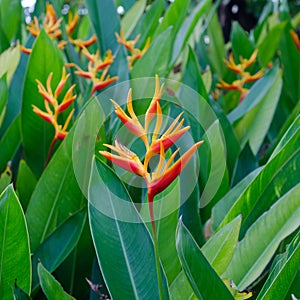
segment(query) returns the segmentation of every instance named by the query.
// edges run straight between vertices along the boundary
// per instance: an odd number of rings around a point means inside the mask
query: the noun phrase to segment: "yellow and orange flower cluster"
[[[66,75],[66,71],[63,67],[62,75],[61,79],[56,88],[54,92],[52,91],[51,84],[53,73],[49,75],[46,83],[46,87],[38,80],[36,80],[38,85],[38,90],[41,95],[44,99],[44,105],[46,111],[43,111],[33,104],[33,111],[40,117],[54,126],[55,132],[54,141],[61,140],[65,138],[67,134],[67,129],[73,115],[74,109],[71,110],[66,121],[64,125],[60,125],[58,122],[58,118],[61,113],[68,109],[71,104],[75,101],[77,95],[73,95],[73,91],[75,87],[75,84],[70,87],[66,93],[62,101],[59,104],[58,98],[62,91],[70,74]]]
[[[128,59],[128,63],[129,69],[132,69],[134,63],[144,55],[148,49],[150,45],[150,38],[148,38],[145,45],[143,49],[141,51],[139,48],[135,48],[135,46],[138,41],[140,37],[140,35],[139,35],[133,40],[128,40],[128,42],[125,38],[123,30],[121,28],[120,35],[117,33],[115,33],[119,44],[123,44],[127,50],[130,54],[127,58]]]
[[[100,57],[100,53],[98,49],[96,54],[91,54],[87,48],[83,47],[82,53],[84,54],[89,61],[88,66],[88,70],[86,71],[82,70],[77,64],[71,63],[65,65],[69,67],[74,67],[78,70],[74,72],[77,75],[91,80],[93,85],[92,84],[91,96],[96,91],[98,91],[106,87],[118,79],[117,75],[111,78],[110,75],[107,75],[110,67],[114,60],[114,56],[112,54],[111,50],[108,50],[104,59],[102,60]]]
[[[256,58],[259,50],[255,50],[249,59],[247,59],[240,57],[240,63],[236,64],[233,57],[232,51],[229,56],[229,60],[225,60],[225,63],[228,69],[232,71],[237,74],[238,74],[239,78],[231,83],[232,84],[227,83],[221,79],[219,84],[216,84],[218,88],[230,90],[236,90],[240,92],[240,98],[239,102],[242,102],[249,90],[245,86],[246,83],[254,82],[255,81],[262,77],[264,73],[263,70],[258,71],[256,74],[252,75],[248,72],[246,70],[256,62]]]
[[[145,115],[144,125],[141,124],[133,109],[132,100],[132,94],[130,89],[127,99],[127,108],[129,116],[124,111],[116,102],[112,100],[117,116],[131,132],[142,140],[145,146],[146,150],[144,161],[142,162],[137,155],[125,146],[116,138],[115,145],[104,145],[116,153],[115,155],[107,151],[99,151],[103,156],[122,168],[140,176],[144,178],[148,191],[148,201],[151,208],[154,196],[160,193],[170,185],[181,172],[197,149],[203,143],[201,141],[195,144],[173,164],[175,158],[178,153],[179,149],[174,152],[168,160],[166,160],[165,153],[185,132],[189,130],[189,126],[183,127],[184,118],[180,120],[182,113],[177,117],[163,134],[160,134],[163,118],[160,104],[160,100],[163,86],[160,87],[158,77],[156,77],[156,86],[155,93]],[[159,161],[156,169],[152,172],[148,172],[148,166],[151,159],[155,154],[159,154]],[[149,127],[154,118],[156,121],[154,129],[150,140]],[[153,211],[150,209],[151,220],[154,220]]]
[[[43,22],[42,26],[46,32],[52,40],[59,40],[58,47],[61,49],[63,49],[67,43],[67,41],[61,39],[62,35],[62,31],[60,28],[63,18],[57,18],[55,11],[53,7],[50,3],[46,3],[46,13]],[[79,15],[75,14],[73,19],[72,13],[70,11],[68,18],[68,23],[66,26],[66,30],[68,37],[69,42],[80,49],[87,47],[91,45],[97,41],[96,35],[94,35],[86,41],[78,38],[76,39],[72,37],[72,35],[77,25],[79,19]],[[38,36],[41,30],[38,19],[35,15],[33,20],[26,28],[34,37]],[[21,51],[25,53],[30,54],[32,50],[21,46]]]

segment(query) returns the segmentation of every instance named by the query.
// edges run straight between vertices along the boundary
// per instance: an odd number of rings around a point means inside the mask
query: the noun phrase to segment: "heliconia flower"
[[[197,149],[204,141],[200,141],[195,144],[186,152],[172,165],[171,164],[176,156],[177,152],[174,152],[167,163],[165,167],[163,167],[163,161],[165,156],[164,149],[162,142],[160,147],[161,151],[160,152],[160,161],[156,171],[152,175],[151,181],[148,184],[148,193],[153,197],[161,192],[167,188],[175,179],[182,171],[186,166]]]
[[[296,47],[300,53],[300,42],[299,37],[295,31],[291,29],[290,32],[290,34]]]
[[[182,113],[178,115],[166,131],[162,134],[159,133],[162,125],[162,113],[159,101],[162,93],[162,89],[159,85],[158,77],[156,77],[156,87],[154,96],[147,110],[145,121],[149,122],[150,113],[156,117],[156,122],[151,141],[149,141],[148,131],[149,127],[145,129],[138,119],[133,109],[132,102],[132,92],[130,88],[127,99],[127,106],[128,116],[124,111],[115,101],[111,100],[115,107],[115,112],[119,118],[129,130],[144,142],[146,150],[144,162],[141,162],[137,155],[123,145],[117,139],[114,146],[106,144],[104,145],[119,155],[112,154],[107,151],[99,151],[102,155],[112,162],[126,170],[143,177],[147,185],[148,191],[148,195],[151,199],[167,187],[181,172],[202,142],[202,141],[195,144],[172,165],[173,161],[180,150],[175,151],[167,162],[165,160],[165,151],[169,148],[190,128],[189,126],[183,127],[184,118],[180,121]],[[151,158],[159,152],[160,158],[157,168],[154,172],[148,172],[148,165]]]
[[[74,112],[74,110],[71,111],[63,127],[58,124],[58,116],[70,106],[76,99],[76,95],[73,95],[73,91],[76,85],[71,86],[66,93],[60,104],[58,98],[62,91],[70,75],[65,73],[67,72],[63,67],[61,79],[58,84],[53,94],[51,84],[53,73],[51,72],[48,77],[46,83],[46,87],[38,80],[36,80],[39,92],[44,99],[44,104],[46,111],[43,111],[34,105],[33,106],[33,111],[39,116],[45,120],[53,125],[55,129],[55,135],[54,139],[62,139],[66,136],[67,132],[67,128]],[[51,104],[52,110],[50,107]]]
[[[67,67],[74,67],[78,70],[74,72],[77,75],[91,80],[93,84],[91,92],[91,95],[100,90],[108,86],[119,79],[117,76],[111,77],[107,74],[109,70],[110,66],[114,62],[114,57],[112,54],[111,50],[108,50],[103,61],[100,57],[100,52],[98,51],[94,54],[90,53],[87,48],[83,46],[82,49],[82,53],[86,56],[89,61],[88,66],[88,71],[82,70],[77,64],[71,63],[66,64]]]
[[[114,100],[110,99],[113,104],[115,108],[115,112],[116,114],[122,122],[132,133],[138,137],[142,138],[145,142],[145,131],[143,127],[139,121],[135,113],[134,112],[132,105],[132,90],[130,89],[128,93],[127,100],[127,109],[129,113],[129,117],[125,112]]]
[[[68,22],[66,26],[66,31],[68,35],[72,35],[71,34],[75,29],[79,19],[79,15],[77,14],[78,13],[74,14],[74,19],[72,13],[73,12],[69,11],[68,16]]]
[[[236,73],[237,73],[240,78],[235,80],[231,83],[227,83],[223,80],[221,78],[216,86],[218,88],[229,90],[236,90],[240,92],[240,96],[239,103],[241,103],[248,93],[250,91],[243,86],[247,83],[253,82],[261,78],[264,74],[263,70],[258,71],[256,74],[252,75],[245,70],[255,63],[258,52],[257,48],[252,54],[249,59],[245,59],[240,56],[240,64],[236,64],[234,60],[232,51],[229,55],[229,61],[225,60],[227,68]]]
[[[145,117],[145,130],[147,131],[150,124],[154,117],[157,112],[157,105],[159,102],[161,98],[162,92],[164,85],[163,83],[161,87],[159,83],[158,75],[156,75],[156,81],[155,92],[151,102],[146,112]]]
[[[138,49],[140,48],[135,48],[135,46],[138,41],[140,37],[138,34],[134,40],[126,40],[124,34],[123,30],[121,28],[120,32],[120,36],[118,33],[115,33],[117,40],[118,43],[124,45],[125,48],[129,51],[131,55],[128,56],[128,63],[129,69],[132,69],[134,62],[139,59],[145,54],[148,49],[150,45],[150,38],[148,38],[144,47],[143,50]]]
[[[29,55],[30,53],[31,55],[32,49],[26,48],[24,46],[20,45],[20,51],[24,53]]]
[[[136,154],[131,151],[125,146],[117,139],[115,141],[115,146],[106,144],[103,145],[109,148],[118,154],[119,155],[111,154],[110,152],[106,151],[100,151],[100,154],[115,164],[124,169],[131,172],[141,176],[144,177],[147,175],[147,171],[145,170],[143,165]]]
[[[229,61],[225,60],[226,65],[228,69],[232,70],[232,71],[241,75],[245,72],[245,70],[253,64],[255,63],[258,52],[257,48],[253,53],[249,59],[247,59],[240,57],[240,64],[236,64],[233,57],[233,53],[231,52],[229,55]]]

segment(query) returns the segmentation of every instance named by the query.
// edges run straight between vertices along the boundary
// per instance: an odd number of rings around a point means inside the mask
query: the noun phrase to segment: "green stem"
[[[153,239],[154,243],[155,256],[157,275],[158,281],[159,295],[160,299],[163,300],[163,295],[162,280],[160,264],[159,257],[158,241],[154,216],[153,203],[154,197],[150,194],[148,193],[149,210],[150,214],[152,230]]]
[[[54,137],[51,143],[48,153],[45,165],[45,167],[47,166],[50,160],[53,150],[55,144],[57,140],[55,137]]]

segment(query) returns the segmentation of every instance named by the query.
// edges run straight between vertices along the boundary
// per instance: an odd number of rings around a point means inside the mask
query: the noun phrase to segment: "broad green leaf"
[[[79,240],[73,250],[54,272],[53,274],[55,277],[62,285],[66,291],[77,299],[82,299],[86,296],[87,292],[87,283],[85,278],[91,279],[91,271],[93,266],[93,262],[95,258],[95,251],[93,245],[88,219],[85,217],[85,223]],[[66,271],[67,269],[72,276],[66,276]],[[94,282],[99,283],[98,281],[92,281]]]
[[[281,152],[280,151],[286,144],[291,138],[294,134],[297,134],[297,131],[300,130],[300,113],[295,119],[294,121],[285,132],[285,133],[280,140],[276,146],[276,147],[272,153],[272,154],[269,159],[270,161],[277,153]]]
[[[132,34],[131,38],[134,39],[139,33],[140,35],[138,46],[140,47],[144,46],[145,42],[149,36],[152,40],[152,37],[159,23],[159,20],[164,10],[165,6],[164,0],[155,0],[147,10],[145,14],[141,17]]]
[[[12,178],[12,172],[9,166],[7,166],[5,170],[0,175],[0,194],[4,191],[11,182]]]
[[[1,251],[0,262],[0,296],[1,300],[9,300],[13,299],[13,287],[16,279],[19,287],[29,294],[31,289],[31,270],[30,253],[28,232],[24,215],[20,204],[11,184],[0,196],[0,247]]]
[[[237,137],[242,147],[249,141],[249,144],[254,154],[256,155],[263,141],[272,121],[279,98],[282,86],[281,71],[276,67],[275,67],[270,71],[261,79],[252,86],[249,93],[240,105],[227,116],[233,125]]]
[[[258,300],[267,299],[284,299],[296,275],[299,270],[300,252],[300,231],[288,247],[285,253],[279,255],[277,263],[271,271],[268,278],[260,292],[257,298]]]
[[[113,0],[103,0],[99,1],[89,0],[85,0],[85,2],[91,22],[98,39],[98,45],[100,49],[101,54],[104,54],[107,50],[111,49],[113,54],[118,46],[118,43],[115,34],[120,32],[120,19],[117,13],[115,5]]]
[[[283,22],[273,27],[264,39],[259,45],[257,45],[259,51],[258,54],[259,60],[262,66],[266,67],[273,57],[277,49],[285,26],[286,26],[286,22]]]
[[[200,203],[199,198],[200,200],[200,195],[199,184],[197,184],[192,192],[189,196],[184,203],[181,204],[180,211],[180,215],[182,219],[183,224],[185,225],[197,243],[200,248],[205,242],[204,231],[199,211]]]
[[[156,226],[158,241],[159,255],[167,277],[169,285],[172,283],[180,271],[180,264],[176,249],[176,236],[175,238],[180,202],[180,187],[179,180],[175,180],[167,189],[155,197],[154,206],[154,214],[156,222]],[[141,207],[140,213],[150,232],[151,232],[150,214],[148,204]]]
[[[140,1],[136,1],[135,3],[125,15],[122,19],[121,22],[121,28],[123,29],[124,33],[125,39],[128,39],[130,35],[134,29],[138,21],[142,15],[145,9],[147,0],[138,0]]]
[[[201,72],[199,63],[195,53],[191,47],[189,47],[187,62],[183,75],[182,82],[192,88],[196,91],[207,101],[208,99],[208,95],[203,80],[201,76]]]
[[[149,48],[142,58],[137,61],[134,66],[131,72],[131,78],[146,77],[155,76],[156,74],[161,77],[164,77],[167,69],[169,60],[169,56],[171,49],[171,44],[172,32],[171,27],[162,33],[151,43]]]
[[[7,83],[9,84],[18,65],[20,58],[20,51],[19,46],[15,46],[17,47],[12,47],[1,53],[0,58],[0,63],[1,67],[0,72],[0,77],[2,77],[6,72],[7,76]]]
[[[1,23],[0,25],[0,53],[1,53],[10,47],[10,43],[6,36],[4,32]]]
[[[212,1],[210,0],[204,0],[206,1],[201,1],[193,10],[189,16],[186,19],[178,32],[174,42],[173,50],[172,54],[171,63],[173,65],[182,50],[186,45],[196,26],[199,20],[207,11],[211,6]]]
[[[3,32],[8,40],[9,41],[11,42],[13,38],[15,38],[20,28],[21,21],[22,17],[22,9],[21,2],[18,0],[1,0],[0,3],[0,25],[2,28]]]
[[[174,39],[176,35],[181,26],[181,25],[186,17],[190,4],[190,0],[177,0],[172,3],[171,3],[166,12],[162,20],[162,21],[157,28],[155,32],[155,36],[159,35],[161,33],[171,26],[172,26]]]
[[[0,170],[3,171],[7,165],[8,161],[12,160],[20,144],[21,137],[20,136],[20,116],[18,116],[11,124],[5,133],[2,137],[0,141]]]
[[[110,294],[113,299],[159,299],[158,284],[153,243],[150,234],[131,201],[128,194],[123,185],[114,173],[105,165],[101,161],[96,160],[93,165],[89,189],[89,213],[90,225],[94,244],[99,264]],[[166,279],[162,271],[164,299],[169,299]]]
[[[247,143],[242,151],[239,156],[235,166],[231,184],[234,185],[244,178],[244,177],[257,168],[258,168],[258,164],[257,159],[254,155],[248,143]],[[228,148],[229,151],[231,151],[231,148]]]
[[[29,61],[29,55],[23,53],[20,55],[20,59],[17,68],[14,73],[11,80],[9,88],[8,100],[6,110],[6,114],[1,128],[0,129],[0,138],[4,135],[6,131],[14,120],[21,112],[23,89],[22,89],[24,82],[28,59]],[[25,47],[32,48],[32,44],[34,40],[34,37],[30,35],[27,42],[26,41]]]
[[[254,52],[255,48],[253,44],[250,40],[248,35],[244,30],[239,24],[237,21],[233,22],[230,39],[232,44],[232,49],[234,54],[235,60],[239,60],[240,58],[241,57],[249,59],[253,52]]]
[[[181,271],[173,282],[171,286],[170,287],[170,299],[173,300],[196,300],[198,299],[194,293],[193,290],[190,285],[188,280],[185,275],[183,271]]]
[[[289,96],[294,106],[300,98],[300,71],[299,73],[300,59],[299,52],[291,37],[290,30],[294,28],[288,23],[282,34],[281,41],[279,46],[279,50],[281,53],[280,59],[283,66],[283,76],[284,84],[283,88]]]
[[[8,97],[8,88],[6,80],[6,74],[2,75],[4,76],[0,76],[0,129],[6,112],[6,108]],[[0,64],[1,66],[1,61]]]
[[[24,160],[21,160],[19,164],[18,175],[17,174],[16,185],[16,192],[19,198],[21,204],[24,210],[26,211],[29,201],[37,183],[37,181],[34,175]]]
[[[226,278],[232,279],[237,286],[239,290],[243,290],[248,286],[262,273],[274,254],[281,241],[300,226],[300,184],[298,184],[281,198],[264,214],[250,227],[242,241],[240,242],[226,271],[223,275]]]
[[[222,280],[217,274],[207,260],[191,235],[184,225],[180,219],[179,222],[177,232],[177,236],[176,245],[179,257],[184,271],[196,296],[200,299],[210,300],[221,299],[225,300],[228,299],[234,299],[230,292],[225,285]]]
[[[215,14],[210,21],[207,32],[209,38],[209,42],[207,45],[208,58],[210,62],[211,67],[214,71],[220,78],[224,78],[224,75],[226,70],[224,62],[224,58],[226,53],[225,48],[223,35],[221,26],[218,20],[217,14]]]
[[[75,300],[76,299],[69,295],[63,290],[63,288],[60,284],[42,264],[43,263],[39,263],[38,266],[38,273],[41,287],[48,300],[54,300],[58,299],[65,300],[70,300],[74,299]]]
[[[241,216],[239,216],[215,233],[204,245],[201,249],[203,254],[214,269],[219,276],[225,271],[229,264],[231,260],[237,245],[238,241],[239,232],[241,224]]]
[[[83,229],[85,223],[86,217],[86,211],[79,211],[71,216],[49,236],[47,238],[37,249],[33,254],[32,259],[33,274],[32,275],[32,287],[34,291],[39,283],[38,275],[38,271],[37,267],[39,262],[42,262],[45,267],[52,273],[68,256],[77,244]]]
[[[257,219],[260,216],[272,206],[281,196],[287,192],[299,182],[296,169],[300,162],[300,150],[299,146],[300,130],[298,130],[296,134],[290,139],[286,145],[273,159],[269,161],[246,189],[237,197],[231,205],[229,210],[224,210],[228,212],[223,218],[220,226],[223,226],[240,214],[244,217],[242,219],[241,236],[243,236],[247,230]],[[218,208],[221,209],[222,205]]]
[[[39,35],[34,44],[28,63],[27,71],[25,77],[23,93],[23,97],[21,119],[21,125],[22,141],[25,154],[25,159],[28,165],[36,176],[40,176],[43,170],[51,141],[54,136],[54,129],[52,125],[39,117],[33,112],[32,105],[35,105],[44,111],[44,100],[38,91],[36,79],[45,85],[48,77],[51,72],[53,72],[52,83],[52,88],[57,85],[61,77],[63,62],[61,54],[48,35],[42,30]]]
[[[26,212],[26,217],[30,234],[31,249],[33,253],[47,237],[50,234],[70,216],[85,206],[85,199],[78,185],[78,183],[73,170],[72,149],[73,137],[74,132],[72,129],[57,150],[40,178],[32,195]]]

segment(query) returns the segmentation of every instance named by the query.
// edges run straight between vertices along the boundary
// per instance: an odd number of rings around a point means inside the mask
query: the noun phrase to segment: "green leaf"
[[[249,141],[249,144],[254,154],[256,155],[267,133],[274,115],[281,91],[282,84],[281,73],[278,67],[274,67],[261,79],[252,86],[249,93],[240,105],[227,116],[233,125],[236,135],[242,147]]]
[[[13,293],[14,298],[12,299],[17,300],[31,300],[31,297],[20,288],[18,287],[16,283],[15,282],[14,292],[13,290],[14,295]]]
[[[18,116],[11,124],[3,136],[0,141],[0,171],[4,170],[8,162],[8,161],[12,160],[20,144],[20,116]]]
[[[220,226],[226,224],[240,214],[243,215],[241,232],[241,236],[243,236],[247,230],[257,219],[261,215],[271,207],[281,196],[287,192],[299,182],[299,179],[295,172],[295,168],[300,164],[300,150],[299,146],[300,130],[298,130],[296,134],[290,139],[286,145],[273,159],[269,161],[246,189],[237,197],[231,205],[229,210],[224,210],[228,213],[223,218]],[[222,205],[218,208],[221,209]]]
[[[191,47],[189,47],[187,62],[183,75],[182,82],[192,88],[196,91],[207,101],[208,99],[208,95],[203,80],[201,76],[201,72],[199,63],[195,53]]]
[[[12,47],[1,53],[0,58],[0,66],[1,64],[0,77],[2,77],[6,72],[7,76],[7,83],[9,84],[18,65],[20,58],[20,50],[18,46],[14,47]]]
[[[134,4],[121,20],[121,29],[122,27],[124,33],[125,39],[128,39],[130,35],[133,31],[135,27],[142,15],[145,9],[147,0],[139,0],[134,3]]]
[[[234,55],[235,59],[237,60],[241,57],[249,59],[253,52],[254,52],[255,48],[253,44],[250,40],[248,35],[244,30],[239,24],[237,21],[233,22],[230,39],[232,44],[232,48]]]
[[[0,174],[0,194],[2,193],[11,182],[12,178],[12,172],[9,166],[7,166],[5,170],[5,171]]]
[[[85,217],[85,223],[79,240],[76,245],[72,251],[68,256],[60,265],[53,274],[56,278],[63,286],[68,293],[72,295],[78,299],[82,299],[86,296],[87,292],[87,283],[85,278],[90,278],[93,265],[93,261],[95,260],[95,251],[93,245],[88,219]],[[67,269],[72,276],[66,276],[66,271]],[[99,281],[92,281],[95,282]]]
[[[152,37],[159,23],[159,19],[161,16],[164,10],[165,6],[164,0],[157,0],[152,3],[152,4],[147,11],[146,14],[143,15],[133,31],[132,36],[133,40],[139,33],[140,35],[138,46],[140,47],[144,46],[145,43],[147,38],[150,37],[152,40]]]
[[[47,237],[50,234],[70,216],[85,206],[85,199],[78,185],[78,183],[73,170],[72,149],[73,138],[74,130],[71,130],[55,153],[38,182],[30,200],[26,213],[26,217],[30,234],[31,249],[33,253],[38,247]]]
[[[219,226],[232,206],[235,202],[245,190],[248,186],[259,173],[261,170],[261,168],[258,168],[245,177],[237,184],[230,190],[228,192],[213,208],[212,211],[212,228],[215,232]]]
[[[171,26],[172,26],[173,30],[174,39],[183,22],[186,17],[190,4],[190,0],[177,0],[172,3],[171,3],[166,12],[162,20],[162,21],[157,28],[155,32],[155,36],[159,35],[161,33]]]
[[[221,26],[218,19],[217,14],[215,14],[210,21],[208,28],[207,33],[209,37],[209,42],[207,45],[208,58],[210,62],[210,64],[212,68],[217,74],[220,78],[224,78],[225,72],[226,70],[224,62],[224,58],[226,53],[225,48],[223,35]]]
[[[241,224],[241,216],[239,216],[225,226],[223,227],[212,236],[201,249],[203,254],[214,269],[219,276],[225,271],[229,264],[231,260],[237,245],[238,241],[239,232]]]
[[[59,282],[53,277],[41,263],[39,263],[38,266],[38,273],[40,281],[40,286],[41,284],[42,289],[48,300],[54,300],[58,299],[65,300],[69,300],[76,299],[66,293],[63,289]]]
[[[175,235],[177,226],[180,203],[180,186],[178,178],[165,190],[155,197],[154,206],[154,214],[156,222],[156,226],[158,241],[159,255],[167,277],[169,285],[171,284],[180,272],[180,264],[176,249],[176,239]],[[148,204],[142,206],[140,213],[150,232],[151,231],[150,214]]]
[[[196,300],[198,299],[194,293],[193,290],[190,285],[188,280],[185,275],[183,271],[181,271],[174,281],[170,287],[170,299],[173,300]]]
[[[199,20],[207,11],[210,7],[212,2],[211,0],[204,0],[206,1],[201,1],[193,10],[189,16],[186,19],[178,32],[174,42],[171,62],[172,66],[175,62],[180,53],[187,43],[195,28]]]
[[[8,87],[6,81],[6,75],[1,76],[3,77],[0,76],[0,129],[5,115],[7,102],[8,98]],[[1,64],[1,60],[0,62]]]
[[[247,232],[244,238],[239,244],[237,250],[236,250],[229,266],[223,276],[232,279],[237,286],[239,290],[243,290],[248,286],[262,273],[274,254],[281,241],[300,226],[300,183],[292,189],[278,200],[275,204],[252,225]]]
[[[260,62],[263,67],[266,67],[268,64],[272,59],[277,49],[285,26],[286,26],[286,21],[275,26],[271,29],[267,35],[259,45],[257,45],[258,50],[258,57]]]
[[[33,274],[32,275],[32,287],[34,291],[39,284],[38,275],[38,271],[37,267],[39,262],[42,262],[45,267],[51,272],[55,270],[68,256],[77,244],[83,229],[85,223],[86,217],[86,211],[79,211],[70,217],[49,236],[47,238],[38,248],[33,254],[32,259]]]
[[[18,175],[17,174],[16,187],[16,191],[23,209],[26,211],[29,201],[37,183],[37,181],[34,175],[24,160],[21,160],[19,164]]]
[[[217,274],[208,262],[193,238],[187,229],[184,225],[180,219],[179,221],[177,232],[177,236],[176,245],[179,257],[184,271],[196,296],[200,299],[212,300],[219,299],[234,299],[230,292],[225,285],[222,280]]]
[[[18,0],[1,0],[0,3],[0,25],[8,41],[12,41],[12,39],[17,36],[16,35],[20,27],[22,15],[22,9],[21,2]]]
[[[279,50],[281,53],[280,59],[283,66],[283,72],[284,88],[289,96],[293,104],[296,104],[300,97],[300,71],[299,73],[300,59],[299,52],[291,37],[290,30],[293,29],[292,24],[287,24],[282,34],[281,41],[279,46]]]
[[[120,33],[120,19],[117,13],[115,5],[113,0],[105,0],[99,1],[89,0],[85,0],[85,2],[91,22],[98,39],[98,45],[100,49],[100,53],[103,54],[108,50],[111,49],[113,53],[114,53],[118,46],[118,43],[114,32]]]
[[[255,169],[258,168],[258,164],[257,160],[252,151],[248,143],[247,143],[242,151],[239,156],[235,166],[232,181],[232,185],[234,185],[244,178],[247,175]],[[231,148],[226,148],[230,149],[231,152]]]
[[[161,77],[164,77],[168,66],[169,58],[169,54],[171,50],[171,44],[172,32],[171,27],[162,33],[151,43],[149,48],[142,58],[137,61],[134,66],[131,72],[131,78],[146,77],[155,76],[156,74]]]
[[[0,296],[1,300],[9,300],[13,298],[13,292],[12,287],[14,286],[15,280],[17,280],[19,287],[23,289],[28,295],[30,293],[31,279],[31,268],[30,255],[29,240],[27,228],[24,215],[20,204],[11,184],[0,196],[0,247],[1,251],[0,264]]]
[[[51,72],[53,72],[52,83],[52,88],[60,81],[63,64],[61,54],[48,35],[42,30],[35,42],[28,63],[27,72],[25,76],[21,118],[21,125],[22,139],[26,162],[36,176],[39,177],[43,171],[50,144],[54,136],[54,129],[52,125],[39,117],[33,112],[32,105],[35,105],[44,111],[44,100],[38,91],[36,79],[45,85],[48,77]]]
[[[89,212],[90,226],[99,264],[111,297],[115,299],[159,299],[158,283],[155,262],[154,246],[149,232],[141,219],[129,197],[129,196],[123,185],[112,170],[101,162],[96,160],[93,165],[89,189]],[[164,299],[169,299],[166,278],[162,272],[163,283]]]
[[[300,231],[297,235],[293,240],[288,247],[285,253],[278,256],[278,260],[276,264],[270,273],[268,278],[260,292],[257,298],[258,300],[267,299],[284,299],[296,275],[299,270],[300,252]]]

